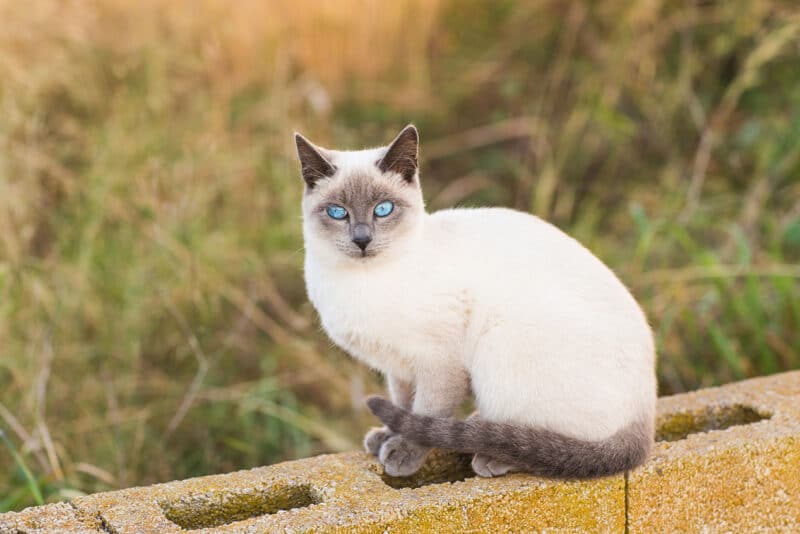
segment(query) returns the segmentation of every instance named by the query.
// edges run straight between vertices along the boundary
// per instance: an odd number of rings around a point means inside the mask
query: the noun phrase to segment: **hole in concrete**
[[[396,489],[407,488],[417,488],[429,485],[462,481],[475,476],[471,468],[471,455],[457,454],[434,450],[429,456],[424,464],[417,473],[408,477],[393,477],[383,473],[380,478],[389,486]]]
[[[281,510],[287,510],[309,506],[320,502],[312,488],[307,485],[297,485],[269,490],[268,492],[234,493],[223,492],[197,495],[189,495],[177,501],[159,503],[165,515],[170,521],[187,530],[216,527],[254,517],[275,513]]]
[[[750,407],[738,404],[733,405],[709,406],[704,412],[682,412],[669,414],[661,417],[657,423],[656,441],[676,441],[684,439],[692,434],[726,429],[735,426],[750,424],[771,418],[772,414],[760,412]]]

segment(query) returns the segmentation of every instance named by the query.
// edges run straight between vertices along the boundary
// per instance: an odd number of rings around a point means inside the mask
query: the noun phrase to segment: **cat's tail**
[[[439,418],[415,414],[399,407],[384,398],[373,396],[366,400],[370,410],[391,430],[421,445],[472,454],[479,453],[537,475],[554,478],[595,478],[619,473],[633,468],[643,463],[648,457],[653,441],[653,425],[645,420],[631,423],[608,438],[597,441],[582,440],[545,429],[493,422],[474,417],[463,421],[451,418]]]

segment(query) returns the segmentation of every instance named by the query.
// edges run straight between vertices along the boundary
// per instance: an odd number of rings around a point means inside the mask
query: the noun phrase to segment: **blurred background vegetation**
[[[0,407],[0,511],[90,492],[242,468],[323,452],[354,448],[371,420],[360,405],[364,393],[380,388],[379,378],[350,361],[326,340],[304,295],[299,202],[302,192],[291,134],[297,128],[322,145],[354,148],[385,143],[407,122],[417,123],[422,135],[422,177],[430,210],[455,205],[504,205],[536,213],[575,235],[615,269],[641,300],[657,333],[662,395],[800,366],[800,9],[794,0],[608,1],[344,0],[329,1],[115,0],[0,2]]]

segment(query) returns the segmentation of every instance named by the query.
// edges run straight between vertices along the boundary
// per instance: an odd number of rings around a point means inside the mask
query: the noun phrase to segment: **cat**
[[[593,478],[630,470],[645,461],[653,444],[656,391],[654,338],[645,316],[630,292],[596,256],[556,227],[532,215],[504,208],[449,209],[427,214],[420,184],[418,158],[419,134],[410,124],[388,146],[352,152],[319,148],[297,132],[295,138],[304,186],[302,203],[306,290],[329,337],[349,354],[385,375],[391,401],[378,397],[368,398],[368,406],[386,426],[372,429],[364,438],[365,449],[379,458],[389,476],[408,476],[419,470],[432,446],[472,454],[472,468],[479,476],[492,477],[519,470],[551,478]],[[453,419],[453,414],[471,391],[478,411],[466,420]]]

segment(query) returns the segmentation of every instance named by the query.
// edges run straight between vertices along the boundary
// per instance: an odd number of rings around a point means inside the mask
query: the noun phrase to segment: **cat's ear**
[[[336,167],[323,155],[322,150],[314,145],[299,133],[295,132],[295,141],[298,155],[301,165],[301,170],[303,178],[306,183],[309,190],[313,189],[317,182],[321,179],[332,176],[336,171]]]
[[[399,173],[408,183],[413,183],[418,167],[418,152],[419,138],[417,130],[414,125],[408,124],[398,135],[389,146],[386,153],[378,163],[379,169],[383,172],[393,171]]]

